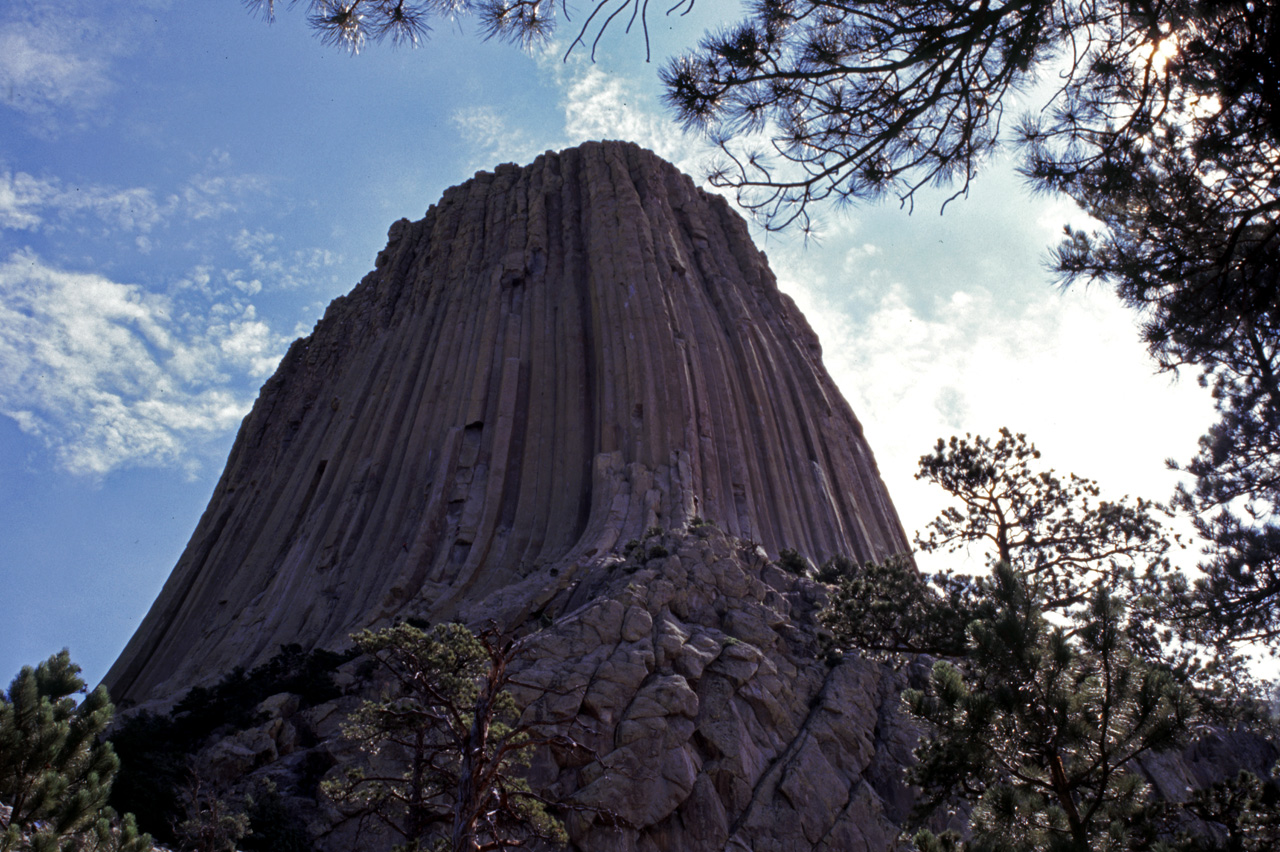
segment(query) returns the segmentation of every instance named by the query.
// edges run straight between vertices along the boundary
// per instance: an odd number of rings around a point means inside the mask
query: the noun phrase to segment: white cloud
[[[29,250],[16,252],[0,263],[0,411],[15,420],[22,430],[43,440],[55,453],[62,467],[74,473],[101,475],[119,467],[177,465],[193,467],[192,446],[235,427],[250,405],[243,388],[246,377],[260,378],[272,371],[287,342],[256,316],[253,306],[234,303],[215,305],[212,310],[182,312],[172,298],[149,293],[134,285],[115,282],[97,274],[69,272],[49,266]]]
[[[120,189],[95,185],[64,185],[60,180],[38,178],[24,172],[13,173],[7,170],[0,173],[0,229],[33,230],[84,215],[92,216],[113,229],[148,232],[169,212],[159,205],[150,191],[143,188]]]
[[[607,73],[598,66],[579,63],[564,87],[564,102],[566,145],[575,145],[587,140],[616,139],[631,141],[651,150],[689,174],[698,175],[704,171],[704,162],[713,149],[694,135],[684,133],[662,110],[645,88],[636,87],[634,80]]]
[[[1213,417],[1210,399],[1194,382],[1157,373],[1138,340],[1131,313],[1101,289],[1075,289],[1063,294],[1046,287],[1017,303],[1002,302],[983,290],[951,292],[926,311],[911,307],[900,287],[887,288],[868,315],[857,317],[833,301],[820,279],[788,276],[782,285],[797,301],[823,342],[825,364],[860,418],[905,526],[911,531],[922,528],[943,505],[943,492],[914,480],[917,459],[931,449],[936,439],[966,432],[991,436],[1002,427],[1027,434],[1054,468],[1095,478],[1112,498],[1127,494],[1167,500],[1177,479],[1162,466],[1165,457],[1188,457]]]
[[[554,79],[561,92],[562,125],[534,134],[513,127],[496,108],[482,104],[454,111],[449,120],[464,141],[474,168],[490,169],[499,162],[527,163],[544,150],[559,150],[594,140],[626,140],[651,150],[689,174],[698,175],[705,171],[706,158],[714,149],[695,135],[683,133],[664,112],[656,100],[656,73],[648,67],[649,80],[639,85],[636,78],[607,72],[602,67],[577,58],[566,64],[560,61],[561,52],[551,51],[538,55],[540,71]]]
[[[256,175],[227,173],[230,165],[216,154],[203,169],[183,182],[176,191],[160,201],[151,189],[143,187],[118,188],[106,185],[65,181],[55,177],[38,177],[22,171],[0,170],[0,230],[48,230],[76,225],[86,218],[95,220],[109,232],[120,231],[146,234],[178,218],[195,221],[211,219],[238,211],[240,202],[246,195],[263,193],[266,181]],[[154,247],[152,239],[137,241],[138,248],[145,253]]]
[[[490,169],[499,162],[511,161],[522,162],[536,155],[536,150],[526,133],[522,129],[512,128],[503,115],[492,106],[477,105],[456,110],[450,117],[450,122],[464,142],[464,148],[470,155],[472,168],[483,168]]]
[[[0,172],[0,229],[21,230],[33,230],[39,226],[42,220],[38,211],[39,203],[39,193],[33,192],[32,179],[29,175],[20,174],[15,178],[9,171]]]
[[[108,64],[105,57],[86,53],[87,46],[78,40],[75,27],[59,28],[47,19],[43,21],[7,21],[0,24],[0,89],[9,107],[28,114],[45,115],[57,109],[70,109],[79,113],[94,105],[112,88],[107,74]]]
[[[279,236],[259,227],[253,231],[242,229],[231,237],[230,246],[235,255],[248,264],[250,275],[255,276],[251,281],[245,281],[245,273],[238,269],[223,270],[223,275],[231,286],[251,295],[263,287],[261,279],[265,278],[275,287],[290,289],[314,284],[319,272],[342,262],[341,255],[326,249],[313,248],[281,253]]]
[[[0,104],[22,115],[28,128],[38,135],[53,136],[67,126],[82,126],[105,106],[108,97],[117,87],[112,74],[117,61],[152,41],[151,35],[163,15],[171,6],[171,0],[133,0],[126,11],[95,0],[60,0],[56,4],[41,0],[8,0],[0,6]]]

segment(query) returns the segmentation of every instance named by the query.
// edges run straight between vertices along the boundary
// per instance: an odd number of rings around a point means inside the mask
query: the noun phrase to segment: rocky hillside
[[[531,782],[551,798],[588,808],[566,812],[573,850],[604,852],[675,850],[836,851],[893,849],[911,799],[901,780],[915,737],[900,713],[901,678],[880,665],[853,658],[829,662],[820,658],[815,613],[823,598],[822,586],[787,573],[769,561],[761,549],[703,525],[650,537],[627,557],[611,556],[551,598],[522,665],[517,696],[529,717],[549,722],[589,747],[591,753],[542,750],[532,767]],[[362,755],[338,736],[340,722],[358,701],[354,694],[299,711],[298,695],[280,694],[261,704],[262,722],[244,731],[217,736],[195,759],[201,777],[226,789],[254,789],[260,779],[271,779],[301,814],[320,850],[384,849],[395,839],[343,816],[329,804],[316,805],[313,795],[317,766],[334,779]],[[353,661],[339,680],[355,694],[361,690]]]

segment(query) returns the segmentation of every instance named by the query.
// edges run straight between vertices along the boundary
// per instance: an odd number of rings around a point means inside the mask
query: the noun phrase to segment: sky
[[[102,677],[142,619],[183,549],[215,486],[240,421],[292,340],[309,332],[330,300],[350,290],[371,268],[392,221],[420,218],[443,191],[484,169],[600,138],[623,138],[649,147],[701,181],[710,163],[706,141],[682,133],[662,107],[657,72],[663,57],[690,48],[734,6],[702,0],[688,17],[651,12],[652,64],[638,35],[606,34],[593,64],[584,50],[562,59],[576,28],[564,25],[551,46],[532,53],[478,39],[469,22],[444,22],[417,50],[372,46],[354,58],[311,36],[301,9],[282,4],[271,26],[249,14],[238,0],[6,0],[0,7],[0,682],[67,646],[92,685]],[[1097,479],[1106,494],[1168,499],[1176,483],[1164,459],[1188,459],[1213,416],[1210,400],[1191,375],[1158,374],[1139,342],[1135,318],[1103,287],[1058,288],[1043,263],[1065,223],[1086,223],[1069,201],[1030,195],[1004,158],[989,163],[967,197],[938,214],[943,195],[922,197],[910,215],[895,204],[821,210],[819,240],[754,231],[785,292],[795,299],[821,338],[826,364],[860,419],[906,529],[920,530],[943,506],[942,493],[913,479],[917,460],[940,436],[1026,432],[1050,466]]]

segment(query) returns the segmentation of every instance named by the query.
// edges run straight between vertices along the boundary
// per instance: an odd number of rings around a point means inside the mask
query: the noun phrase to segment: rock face
[[[818,657],[816,614],[824,596],[821,586],[781,571],[762,552],[705,525],[651,539],[668,555],[651,557],[638,547],[627,560],[615,560],[575,589],[566,614],[533,638],[532,663],[518,674],[521,682],[534,685],[516,694],[531,717],[555,721],[592,749],[594,757],[574,762],[569,756],[544,755],[532,778],[557,799],[606,810],[621,826],[590,812],[570,811],[569,829],[577,850],[701,850],[862,852],[893,849],[912,800],[901,776],[915,742],[915,732],[899,715],[902,680],[883,666],[854,658],[830,666]]]
[[[735,852],[889,852],[913,801],[901,778],[916,737],[899,712],[902,679],[883,666],[850,657],[833,666],[818,658],[815,619],[823,587],[779,570],[759,547],[731,538],[708,524],[690,530],[653,534],[626,556],[613,555],[551,604],[563,613],[529,638],[529,652],[518,658],[515,696],[529,720],[550,724],[589,749],[581,752],[542,751],[536,758],[528,779],[547,797],[576,806],[565,813],[574,852],[730,851]],[[202,779],[220,789],[257,790],[268,779],[308,821],[317,851],[385,850],[400,839],[341,815],[329,802],[298,795],[298,791],[336,777],[368,757],[338,736],[340,721],[359,703],[354,694],[302,709],[297,696],[280,693],[259,704],[254,727],[216,736],[195,755],[192,766]],[[348,663],[341,679],[350,684],[359,660]],[[380,768],[402,771],[394,762]]]
[[[697,516],[773,555],[792,547],[816,562],[838,553],[869,560],[910,549],[854,416],[821,365],[819,341],[774,278],[738,214],[654,155],[626,143],[595,143],[539,158],[529,167],[502,166],[447,192],[420,222],[397,221],[373,271],[348,296],[335,300],[310,336],[296,341],[246,417],[209,506],[157,601],[105,681],[118,702],[163,703],[195,683],[262,662],[286,642],[312,647],[340,647],[350,631],[401,616],[493,618],[513,627],[554,600],[558,606],[648,528],[683,529]]]
[[[574,849],[598,852],[677,850],[888,850],[911,801],[900,780],[914,738],[896,714],[902,682],[885,667],[852,658],[831,666],[819,658],[817,614],[824,589],[771,563],[787,547],[816,562],[837,554],[873,560],[910,549],[856,420],[821,364],[818,340],[775,280],[738,214],[652,154],[625,143],[599,143],[541,157],[527,168],[505,166],[449,191],[421,222],[397,221],[373,273],[330,308],[311,336],[296,342],[246,418],[209,507],[160,597],[106,680],[115,700],[161,708],[187,688],[269,659],[283,643],[339,649],[353,630],[409,617],[482,621],[533,634],[516,698],[527,714],[570,731],[591,753],[540,752],[528,780],[556,800],[584,806],[566,813]],[[252,728],[217,734],[193,759],[202,778],[241,789],[269,777],[308,818],[317,849],[387,849],[394,838],[363,834],[314,792],[323,772],[333,778],[360,756],[338,733],[363,688],[352,667],[343,673],[349,694],[316,707],[283,693],[264,701]]]

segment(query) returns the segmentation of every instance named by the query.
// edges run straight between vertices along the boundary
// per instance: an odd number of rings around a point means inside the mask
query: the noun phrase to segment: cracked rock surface
[[[819,659],[816,616],[824,595],[821,585],[784,573],[760,549],[703,526],[661,537],[668,555],[647,559],[640,547],[626,560],[605,565],[565,596],[568,610],[534,638],[531,663],[518,678],[534,686],[516,692],[530,718],[554,722],[595,752],[586,765],[562,765],[544,754],[531,777],[557,798],[601,809],[624,823],[623,829],[585,811],[571,812],[569,825],[575,848],[605,850],[891,850],[911,801],[902,779],[916,735],[899,711],[902,680],[884,666],[851,656],[834,666]]]
[[[602,561],[549,600],[521,657],[513,665],[516,701],[544,732],[566,733],[585,750],[542,749],[534,757],[528,781],[551,800],[562,803],[572,852],[885,852],[902,848],[898,834],[914,800],[903,779],[918,733],[900,709],[903,675],[849,653],[833,666],[819,656],[817,616],[825,587],[779,569],[759,547],[705,525],[649,536],[645,545],[660,543],[667,555],[650,557],[644,546]],[[201,777],[222,789],[252,790],[269,779],[305,817],[317,851],[386,850],[399,839],[298,791],[318,787],[317,766],[331,779],[369,758],[339,736],[341,720],[359,703],[355,693],[299,712],[297,698],[284,694],[263,701],[257,726],[215,736],[194,758]],[[398,773],[394,756],[379,754],[372,768]]]

